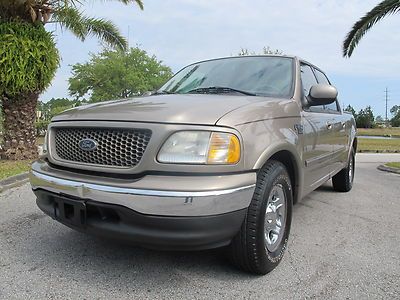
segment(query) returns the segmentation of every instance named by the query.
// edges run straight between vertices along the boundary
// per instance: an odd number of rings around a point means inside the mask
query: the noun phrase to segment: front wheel
[[[351,151],[348,162],[345,168],[343,169],[338,173],[336,175],[332,177],[332,181],[334,190],[340,192],[347,192],[351,190],[353,185],[355,166],[355,157],[354,150],[351,150]]]
[[[257,180],[256,188],[244,221],[239,232],[234,238],[229,249],[231,261],[238,267],[245,271],[257,274],[266,274],[273,270],[280,262],[286,249],[291,224],[293,199],[290,178],[284,165],[277,161],[269,161],[259,172]]]

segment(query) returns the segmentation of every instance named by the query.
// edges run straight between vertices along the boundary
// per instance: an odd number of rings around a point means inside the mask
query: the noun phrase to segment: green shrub
[[[40,136],[44,135],[50,122],[49,120],[39,120],[35,122],[36,131],[38,136]]]
[[[19,95],[30,92],[41,92],[49,85],[54,76],[59,64],[59,55],[54,42],[52,33],[46,31],[41,23],[36,25],[23,22],[8,22],[0,21],[0,97]]]

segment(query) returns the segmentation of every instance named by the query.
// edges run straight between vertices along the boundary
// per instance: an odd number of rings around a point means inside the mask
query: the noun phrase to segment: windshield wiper
[[[163,90],[161,91],[157,91],[154,93],[152,94],[154,95],[169,94],[175,94],[177,93],[173,92],[167,90]]]
[[[214,94],[223,93],[228,93],[233,92],[240,93],[246,95],[253,96],[257,96],[257,94],[249,92],[236,89],[228,87],[211,86],[213,87],[209,87],[197,88],[189,91],[186,93],[216,93]]]

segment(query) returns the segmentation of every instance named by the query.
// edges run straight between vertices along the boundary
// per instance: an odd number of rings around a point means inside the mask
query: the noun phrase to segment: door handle
[[[332,129],[332,124],[328,122],[327,121],[326,126],[328,130]]]
[[[346,128],[346,122],[342,122],[342,128]]]

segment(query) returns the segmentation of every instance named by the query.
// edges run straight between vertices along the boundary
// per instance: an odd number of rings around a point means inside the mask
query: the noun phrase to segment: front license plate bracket
[[[71,225],[77,227],[86,227],[86,205],[84,201],[74,200],[69,199],[60,197],[54,197],[54,213],[55,219],[63,223]]]

